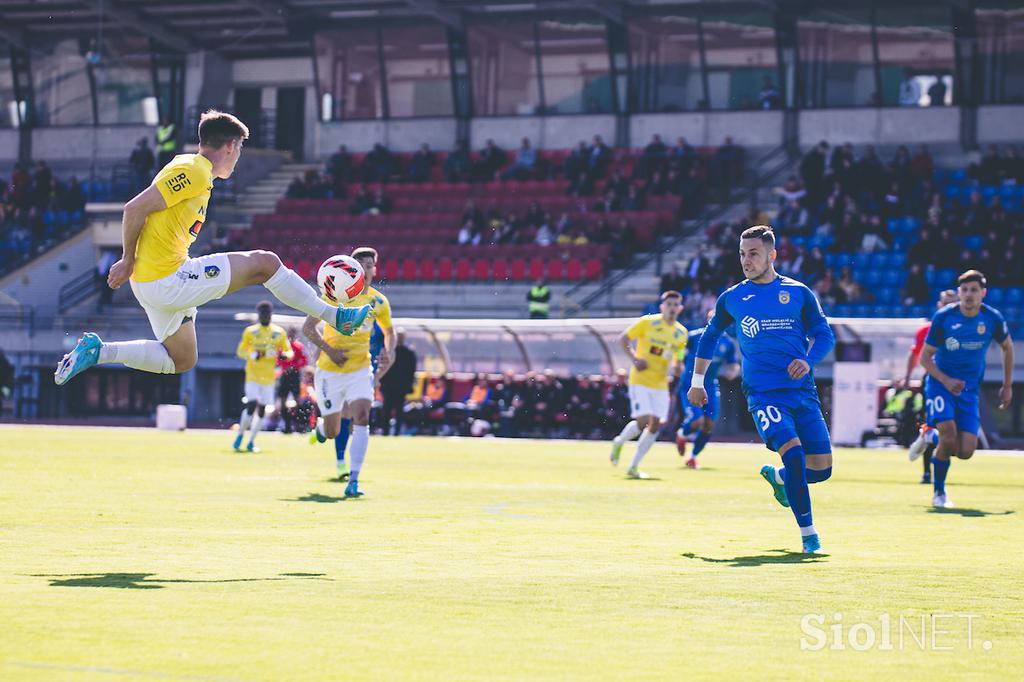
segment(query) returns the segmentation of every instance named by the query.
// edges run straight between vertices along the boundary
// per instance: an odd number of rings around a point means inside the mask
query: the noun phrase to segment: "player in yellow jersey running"
[[[249,133],[245,125],[230,114],[212,110],[200,116],[198,154],[178,154],[157,175],[150,186],[127,203],[123,211],[123,256],[109,270],[108,285],[114,290],[129,282],[137,300],[146,312],[156,340],[104,342],[92,331],[83,335],[74,349],[60,361],[54,375],[58,386],[97,363],[120,363],[135,369],[162,374],[182,373],[195,365],[198,355],[195,327],[197,307],[248,286],[263,285],[282,303],[326,322],[347,335],[363,324],[370,307],[336,307],[325,302],[298,274],[283,265],[277,254],[263,250],[213,254],[191,259],[187,251],[203,227],[214,178],[230,178]]]
[[[290,359],[294,354],[287,334],[281,326],[272,323],[273,305],[268,301],[261,301],[257,306],[258,322],[247,327],[244,331],[236,352],[237,357],[246,361],[245,370],[245,391],[243,399],[243,409],[239,423],[239,430],[233,446],[236,451],[240,451],[245,432],[252,427],[246,451],[259,452],[254,442],[267,406],[274,404],[275,375],[278,358]]]
[[[670,406],[669,371],[671,366],[677,378],[680,374],[685,356],[689,332],[677,320],[683,308],[681,294],[676,291],[666,291],[661,295],[660,314],[644,315],[619,337],[620,344],[632,363],[628,383],[632,419],[614,440],[610,460],[616,466],[624,443],[640,435],[636,453],[627,474],[630,478],[644,479],[649,477],[638,469],[639,464],[656,440],[661,423],[667,420]]]
[[[371,366],[370,339],[375,321],[383,333],[383,349],[378,358],[377,376],[382,376],[393,363],[395,348],[395,335],[392,324],[390,304],[385,296],[370,285],[375,275],[378,253],[368,246],[354,249],[352,255],[363,268],[366,280],[363,291],[350,301],[350,305],[369,305],[370,312],[360,328],[350,336],[343,336],[327,326],[321,335],[320,321],[314,316],[307,317],[302,331],[313,345],[322,350],[316,364],[314,380],[318,406],[321,415],[314,433],[315,440],[321,443],[338,435],[343,415],[352,420],[351,455],[349,481],[345,491],[345,497],[357,497],[362,495],[358,485],[360,471],[368,450],[370,410],[374,396],[374,374]]]

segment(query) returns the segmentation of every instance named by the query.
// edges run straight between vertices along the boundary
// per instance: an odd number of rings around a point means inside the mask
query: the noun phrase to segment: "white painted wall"
[[[91,268],[95,268],[97,263],[97,253],[91,230],[87,229],[51,250],[25,267],[10,274],[0,281],[0,298],[6,301],[7,297],[20,304],[34,306],[40,311],[57,309],[55,294],[62,286]]]
[[[32,156],[37,159],[56,160],[88,160],[94,158],[102,162],[127,162],[131,152],[140,138],[147,137],[152,142],[155,136],[155,127],[140,125],[125,125],[105,127],[55,127],[34,129],[32,133]]]
[[[342,144],[346,144],[351,152],[361,152],[370,150],[374,144],[380,142],[393,151],[399,152],[416,151],[424,141],[436,150],[450,150],[455,146],[456,124],[453,118],[437,119],[410,119],[386,121],[348,121],[324,123],[316,122],[309,134],[316,138],[313,149],[313,158],[322,158],[330,155]]]
[[[938,107],[934,108],[898,108],[811,110],[800,112],[800,144],[804,149],[824,139],[831,142],[850,142],[854,144],[872,144],[887,145],[950,142],[959,140],[960,110],[955,107]]]
[[[2,129],[0,132],[0,161],[3,165],[0,168],[4,168],[3,173],[8,173],[9,169],[6,167],[11,165],[18,157],[18,144],[19,134],[16,129]]]
[[[731,136],[736,144],[743,146],[778,146],[782,141],[783,113],[776,111],[745,111],[741,112],[688,112],[639,115],[631,117],[630,126],[631,146],[642,147],[649,142],[653,134],[660,134],[665,142],[670,145],[679,137],[685,137],[688,143],[695,146],[717,146],[722,144],[726,136]]]
[[[313,83],[313,70],[312,59],[308,57],[297,57],[284,59],[257,59],[237,60],[233,62],[233,71],[234,83],[241,86],[262,85],[309,85]]]
[[[553,149],[574,147],[581,139],[589,143],[594,135],[601,135],[608,145],[614,144],[615,122],[614,115],[581,115],[576,116],[526,117],[502,117],[474,119],[471,124],[471,137],[473,148],[481,148],[487,139],[493,139],[497,145],[506,149],[518,148],[523,137],[529,137],[533,147]]]
[[[978,111],[978,130],[977,134],[979,143],[1005,142],[1009,141],[1018,142],[1024,139],[1024,106],[1019,105],[981,106]]]

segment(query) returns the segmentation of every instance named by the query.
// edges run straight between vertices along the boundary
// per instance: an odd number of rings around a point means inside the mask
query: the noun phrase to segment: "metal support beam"
[[[600,15],[606,19],[620,25],[625,25],[625,14],[622,3],[605,0],[593,0],[583,3],[584,7]]]
[[[127,27],[146,35],[164,45],[182,52],[191,52],[201,48],[190,41],[161,28],[157,24],[153,19],[147,17],[138,11],[127,7],[119,6],[100,0],[81,0],[89,8]]]
[[[241,4],[253,10],[258,14],[266,19],[276,21],[284,21],[289,10],[279,3],[274,0],[240,0]]]
[[[415,10],[420,11],[437,19],[451,28],[460,31],[464,30],[464,22],[461,13],[444,6],[437,0],[405,0],[406,5]]]

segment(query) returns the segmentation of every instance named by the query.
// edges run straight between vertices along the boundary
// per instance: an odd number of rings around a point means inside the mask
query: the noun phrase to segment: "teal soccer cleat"
[[[760,470],[760,475],[771,485],[775,499],[784,507],[789,507],[788,498],[783,484],[777,483],[775,478],[776,468],[766,464]]]
[[[350,480],[345,489],[344,494],[345,498],[356,498],[360,497],[365,494],[358,489],[358,480]]]
[[[261,452],[260,448],[254,445],[251,441],[246,447],[246,452],[257,454]]]
[[[821,554],[822,552],[819,536],[816,534],[806,536],[802,536],[802,540],[803,550],[804,554]]]
[[[361,328],[371,310],[370,305],[364,305],[356,308],[349,308],[338,306],[334,328],[343,335],[350,336]]]
[[[59,386],[64,384],[74,377],[97,363],[102,342],[97,334],[89,332],[84,334],[73,349],[62,358],[54,374],[55,383]]]
[[[233,449],[237,452],[242,452],[242,443],[244,434],[240,428],[239,433],[234,441],[233,445]]]

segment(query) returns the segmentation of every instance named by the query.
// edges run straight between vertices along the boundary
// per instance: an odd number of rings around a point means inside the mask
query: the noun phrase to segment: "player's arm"
[[[633,335],[639,333],[638,327],[639,323],[632,326],[619,336],[619,344],[623,351],[630,360],[631,364],[639,370],[644,371],[647,367],[647,361],[637,356],[632,343],[633,339],[637,337]]]
[[[277,346],[277,354],[279,358],[283,358],[290,361],[294,356],[294,352],[286,335],[282,333],[282,336],[279,338]]]
[[[687,399],[695,406],[702,407],[707,404],[707,395],[704,385],[705,375],[713,358],[719,338],[730,325],[734,323],[734,319],[726,307],[726,296],[728,292],[723,292],[718,298],[714,314],[708,323],[698,342],[694,364],[694,370],[691,380],[691,386],[687,394]]]
[[[108,276],[108,285],[113,289],[117,289],[128,281],[134,270],[137,245],[148,216],[152,213],[165,209],[168,204],[161,192],[155,185],[151,185],[125,204],[122,225],[122,231],[123,251],[122,258],[111,267]]]
[[[344,364],[347,359],[347,353],[343,350],[332,347],[325,341],[320,331],[320,327],[321,321],[317,318],[308,315],[303,326],[303,332],[312,345],[328,356],[332,362],[340,366]]]
[[[251,345],[248,330],[244,330],[238,346],[236,350],[236,355],[239,359],[246,360],[250,359],[250,351]]]
[[[964,381],[959,379],[955,379],[946,374],[939,368],[935,362],[934,355],[937,351],[936,347],[926,342],[923,347],[920,359],[920,363],[926,372],[938,381],[954,395],[959,396],[965,385]]]
[[[901,384],[908,387],[914,370],[919,363],[919,361],[927,333],[923,327],[916,335],[914,344],[909,351],[907,358],[906,371]]]
[[[810,341],[810,346],[807,353],[806,361],[798,359],[792,361],[788,369],[790,378],[799,379],[808,374],[811,368],[820,362],[831,352],[835,345],[835,337],[820,305],[817,299],[809,289],[805,289],[803,315],[806,331]]]
[[[383,339],[383,348],[378,360],[377,378],[382,377],[393,366],[396,342],[396,335],[392,326],[382,327]]]
[[[1012,401],[1012,391],[1013,371],[1015,359],[1013,342],[1008,333],[1000,343],[1002,358],[1004,379],[999,394],[1000,402],[999,409],[1007,409]]]

